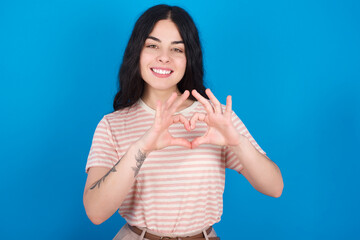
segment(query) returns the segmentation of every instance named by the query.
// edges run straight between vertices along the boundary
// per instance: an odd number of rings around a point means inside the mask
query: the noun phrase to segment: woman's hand
[[[231,96],[227,96],[225,111],[224,112],[220,103],[210,90],[211,89],[206,89],[206,94],[211,99],[212,104],[195,90],[192,91],[192,95],[203,105],[207,113],[205,114],[199,113],[195,113],[192,117],[190,121],[190,126],[191,130],[194,129],[197,121],[202,121],[206,123],[208,127],[207,131],[203,136],[195,138],[192,142],[192,148],[196,148],[198,146],[202,144],[211,144],[223,146],[234,146],[239,144],[241,136],[233,124],[232,119],[232,105]]]
[[[186,148],[191,148],[191,143],[184,138],[175,138],[170,134],[168,130],[171,125],[179,122],[183,124],[186,130],[190,131],[190,127],[189,122],[184,116],[180,114],[174,115],[180,105],[189,97],[190,93],[186,90],[180,97],[174,92],[170,97],[165,103],[157,102],[155,118],[153,126],[146,132],[140,140],[142,144],[142,150],[145,152],[150,152],[156,150],[162,149],[169,146],[175,146],[173,145],[188,147]]]

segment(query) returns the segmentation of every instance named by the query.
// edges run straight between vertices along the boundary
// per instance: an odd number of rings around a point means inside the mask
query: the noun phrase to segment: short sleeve
[[[85,170],[87,173],[90,167],[106,167],[110,168],[114,166],[118,161],[118,155],[116,151],[115,146],[109,124],[106,118],[104,117],[98,124],[94,134],[90,151],[88,157],[86,166]]]
[[[257,143],[248,130],[244,124],[237,115],[233,111],[232,116],[232,120],[238,132],[244,136],[247,137],[250,142],[259,152],[265,155],[267,155],[266,154]],[[225,148],[225,167],[227,168],[236,170],[239,173],[242,168],[242,166],[238,160],[237,156],[228,148]]]

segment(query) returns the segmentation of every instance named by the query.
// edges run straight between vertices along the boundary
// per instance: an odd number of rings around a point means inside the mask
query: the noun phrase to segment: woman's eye
[[[176,52],[180,53],[184,53],[183,52],[182,50],[178,48],[177,48],[172,49]]]
[[[157,46],[153,44],[150,44],[145,47],[149,48],[157,48]]]

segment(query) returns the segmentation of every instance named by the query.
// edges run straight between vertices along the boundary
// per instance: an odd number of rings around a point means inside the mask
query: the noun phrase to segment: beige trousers
[[[142,235],[140,236],[135,233],[130,229],[128,224],[126,223],[120,230],[114,238],[113,240],[148,240],[148,239],[143,237],[146,231],[144,230]],[[215,231],[213,227],[212,230],[207,236],[205,229],[204,231],[203,231],[206,237],[215,237],[217,236]],[[153,233],[154,234],[153,232],[149,231],[149,233]],[[195,232],[194,236],[196,234]]]

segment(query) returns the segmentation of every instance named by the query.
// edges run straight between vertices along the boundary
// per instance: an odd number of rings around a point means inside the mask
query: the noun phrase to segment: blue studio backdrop
[[[117,213],[101,225],[92,224],[84,211],[82,196],[86,178],[85,166],[95,128],[102,116],[112,111],[112,101],[117,89],[117,75],[124,50],[136,20],[148,7],[161,3],[181,6],[191,14],[198,27],[204,51],[205,82],[224,104],[227,95],[233,95],[233,108],[260,145],[281,169],[285,186],[281,198],[272,198],[259,193],[240,175],[232,170],[227,170],[224,198],[224,212],[221,222],[214,226],[221,239],[360,239],[359,177],[360,96],[360,2],[355,0],[281,1],[249,0],[197,1],[130,1],[110,0],[106,1],[56,0],[52,1],[0,0],[0,106],[1,198],[0,239],[111,239],[125,222]]]

